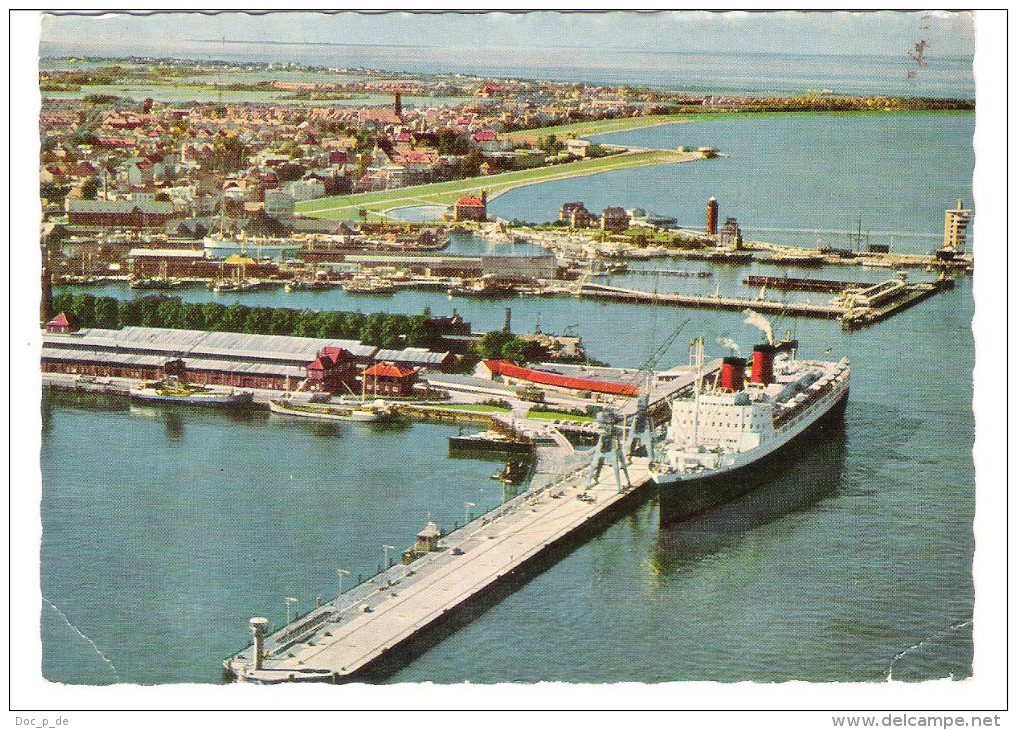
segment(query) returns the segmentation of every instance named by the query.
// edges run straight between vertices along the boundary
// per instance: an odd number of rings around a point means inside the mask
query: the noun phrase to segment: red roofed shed
[[[397,365],[389,362],[381,362],[366,369],[363,374],[363,390],[364,394],[383,395],[398,397],[407,397],[412,393],[412,389],[417,380],[417,374],[414,369]]]
[[[483,360],[482,365],[493,376],[500,376],[504,378],[574,391],[584,391],[614,395],[633,397],[638,395],[638,388],[631,384],[564,376],[559,374],[522,367],[505,360]]]
[[[464,196],[457,200],[454,207],[454,221],[486,221],[487,216],[486,211],[486,191],[483,191],[480,198],[469,196]]]

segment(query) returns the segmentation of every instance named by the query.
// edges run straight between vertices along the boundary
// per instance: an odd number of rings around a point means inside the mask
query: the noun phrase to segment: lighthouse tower
[[[706,235],[715,236],[718,231],[719,207],[718,203],[715,197],[711,197],[707,202],[706,213]]]

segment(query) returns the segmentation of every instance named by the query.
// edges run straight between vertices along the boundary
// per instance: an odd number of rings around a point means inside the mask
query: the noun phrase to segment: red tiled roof
[[[47,323],[47,327],[69,327],[69,323],[64,312],[60,312],[59,314]]]
[[[455,203],[456,207],[485,207],[485,204],[480,199],[470,196],[463,196]]]
[[[323,347],[319,355],[320,358],[330,358],[333,364],[337,364],[348,361],[353,358],[348,351],[340,347],[328,346]]]
[[[474,133],[472,136],[473,139],[478,142],[489,142],[495,140],[496,136],[495,132],[491,130],[484,130]]]
[[[508,361],[502,360],[483,360],[484,365],[495,375],[500,375],[546,385],[571,389],[603,393],[614,395],[634,396],[638,395],[638,387],[628,384],[579,378],[574,378],[518,366]]]
[[[407,378],[415,375],[416,371],[411,368],[407,368],[390,363],[378,363],[364,371],[364,376],[372,376],[398,378]]]

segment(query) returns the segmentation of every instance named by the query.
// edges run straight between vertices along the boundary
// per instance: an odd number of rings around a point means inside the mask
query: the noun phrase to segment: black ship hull
[[[738,468],[718,474],[694,479],[667,481],[665,477],[659,484],[661,503],[661,526],[671,524],[735,499],[757,488],[771,479],[775,470],[793,458],[796,450],[808,447],[810,442],[823,437],[825,433],[843,419],[849,392],[845,390],[840,400],[812,424],[779,448],[763,457]]]

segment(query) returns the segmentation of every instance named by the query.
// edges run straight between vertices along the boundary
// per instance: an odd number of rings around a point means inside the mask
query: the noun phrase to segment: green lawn
[[[575,414],[557,411],[537,411],[529,410],[526,416],[528,419],[547,420],[568,420],[578,422],[589,423],[594,421],[593,417],[585,416],[580,416]]]
[[[600,134],[630,130],[684,121],[686,115],[651,115],[646,116],[609,119],[577,123],[534,129],[520,130],[501,135],[505,139],[516,141],[536,140],[540,136],[546,137],[553,134],[559,139],[574,137],[580,138]]]
[[[652,151],[624,154],[551,166],[424,185],[412,186],[390,190],[305,201],[297,204],[297,212],[303,216],[339,220],[352,220],[357,218],[361,208],[375,214],[397,208],[425,205],[452,205],[460,196],[478,193],[483,188],[492,197],[517,187],[549,181],[596,174],[607,171],[649,165],[672,163],[695,159],[696,155],[684,155],[668,150]]]
[[[449,404],[447,405],[427,405],[426,409],[436,410],[459,411],[481,413],[509,413],[510,409],[484,404]]]

